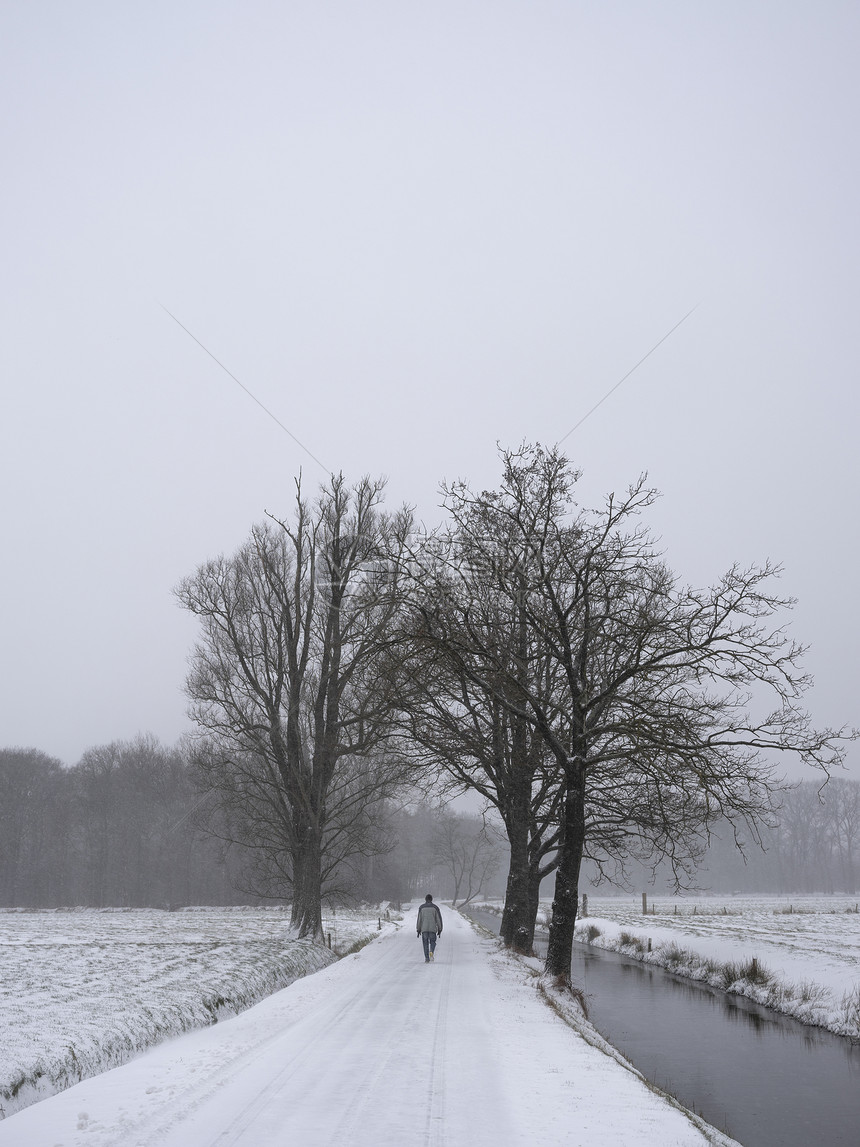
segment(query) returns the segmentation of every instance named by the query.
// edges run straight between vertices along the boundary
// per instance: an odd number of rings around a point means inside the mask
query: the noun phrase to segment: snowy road
[[[31,1107],[0,1123],[0,1147],[278,1147],[348,1144],[352,1147],[482,1147],[502,1147],[535,1139],[546,1145],[701,1145],[708,1140],[684,1116],[646,1088],[639,1079],[565,1025],[539,997],[527,971],[450,910],[434,964],[427,966],[409,917],[402,930],[279,993],[232,1020],[166,1043],[136,1060]]]

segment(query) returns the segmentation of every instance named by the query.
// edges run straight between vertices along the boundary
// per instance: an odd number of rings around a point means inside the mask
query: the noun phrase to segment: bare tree
[[[417,606],[421,627],[468,678],[538,732],[554,761],[562,792],[559,810],[560,834],[547,972],[568,979],[581,863],[591,835],[605,853],[650,849],[681,871],[700,854],[702,834],[717,816],[752,829],[769,814],[776,784],[771,755],[788,752],[825,771],[841,761],[843,730],[814,730],[799,703],[811,680],[801,669],[802,648],[767,622],[794,603],[771,589],[778,567],[733,567],[710,589],[684,587],[660,557],[648,533],[636,520],[656,498],[640,479],[620,500],[612,495],[598,512],[578,509],[572,496],[579,476],[557,450],[527,447],[503,454],[504,473],[500,490],[475,494],[462,483],[445,490],[454,536],[487,553],[494,593],[547,650],[555,670],[550,693],[536,689],[531,677],[512,671],[510,653],[488,641],[478,598],[463,586],[462,563],[439,563],[432,585]],[[751,714],[752,693],[774,695],[775,709]]]
[[[253,529],[250,538],[233,557],[208,562],[177,588],[179,601],[200,619],[203,635],[195,651],[187,684],[194,719],[207,734],[199,755],[205,783],[220,797],[224,820],[245,841],[257,847],[264,864],[292,894],[294,922],[303,936],[321,933],[321,888],[332,863],[341,862],[356,844],[357,813],[385,797],[399,777],[385,748],[391,725],[392,685],[378,667],[398,606],[394,572],[399,568],[399,551],[411,525],[407,511],[386,515],[380,508],[383,483],[364,479],[350,488],[341,476],[333,476],[312,508],[303,499],[299,481],[292,521],[272,520]]]
[[[437,811],[433,841],[434,857],[452,881],[452,907],[464,906],[485,890],[501,863],[498,832],[486,818],[455,813],[444,807]]]

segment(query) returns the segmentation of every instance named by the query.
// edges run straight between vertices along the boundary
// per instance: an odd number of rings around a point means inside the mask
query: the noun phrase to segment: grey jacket
[[[418,911],[417,926],[417,931],[419,934],[423,932],[433,932],[441,935],[443,927],[441,913],[438,907],[433,902],[426,902],[420,906]]]

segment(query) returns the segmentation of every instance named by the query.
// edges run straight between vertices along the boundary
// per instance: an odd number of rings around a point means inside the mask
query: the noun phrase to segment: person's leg
[[[429,962],[430,957],[429,952],[429,942],[431,933],[424,931],[422,934],[422,939],[425,961]]]
[[[429,934],[429,946],[431,954],[436,952],[435,950],[437,935],[434,931]]]

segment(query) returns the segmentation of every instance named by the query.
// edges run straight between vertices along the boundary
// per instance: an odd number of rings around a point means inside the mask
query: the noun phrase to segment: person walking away
[[[417,922],[417,934],[422,940],[426,964],[433,961],[437,939],[442,934],[443,924],[440,909],[435,905],[431,894],[427,894],[424,903],[419,907]]]

